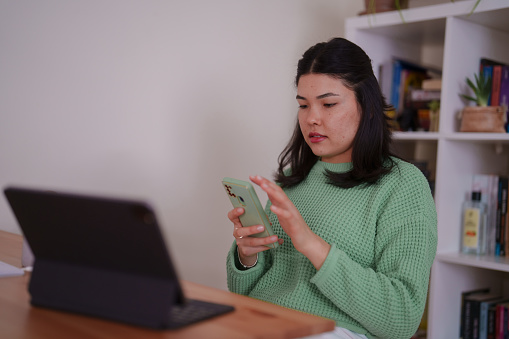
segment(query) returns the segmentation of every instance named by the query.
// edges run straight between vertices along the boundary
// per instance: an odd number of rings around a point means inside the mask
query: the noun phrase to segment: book
[[[469,316],[466,321],[470,321],[466,325],[464,331],[464,339],[479,339],[480,337],[481,331],[485,332],[487,337],[486,325],[487,327],[487,308],[489,303],[499,301],[503,299],[500,295],[491,293],[482,293],[480,294],[474,294],[466,296],[464,300],[465,304],[465,309]]]
[[[491,306],[490,306],[488,310],[487,331],[487,339],[496,339],[496,304]]]
[[[431,79],[427,79],[423,80],[421,88],[425,90],[440,91],[441,91],[442,83],[442,79],[440,78],[429,78]]]
[[[505,241],[504,242],[505,248],[504,252],[506,256],[508,255],[509,251],[509,179],[508,179],[506,195],[505,214],[505,219],[503,223],[502,227],[504,227]]]
[[[466,332],[470,332],[470,328],[471,324],[470,320],[471,314],[471,304],[469,304],[469,308],[467,309],[466,297],[467,298],[474,295],[482,294],[486,294],[490,293],[490,288],[482,288],[480,289],[470,290],[462,292],[461,296],[460,315],[460,339],[466,339],[464,335]]]
[[[483,75],[491,75],[491,94],[489,104],[492,106],[506,105],[507,107],[509,92],[509,74],[508,65],[502,62],[491,59],[485,58],[480,58],[480,71],[482,72],[486,69],[486,73]]]
[[[435,100],[440,100],[441,98],[441,94],[440,90],[415,89],[412,89],[410,93],[410,102],[429,102]]]
[[[498,339],[505,339],[509,332],[508,329],[507,322],[509,314],[508,310],[509,304],[509,303],[499,303],[496,305],[496,309],[495,316],[496,317],[495,324],[496,328],[495,329],[495,338]]]
[[[481,58],[480,59],[480,71],[482,71],[485,66],[491,66],[499,64],[501,64],[499,61],[492,59],[484,57],[483,57]]]
[[[434,101],[440,102],[441,92],[436,90],[410,89],[409,93],[406,94],[406,100],[404,105],[404,109],[399,119],[401,130],[424,131],[430,131],[431,123],[431,115],[430,104]]]
[[[502,68],[501,74],[500,93],[500,97],[499,104],[503,106],[509,107],[509,66],[505,64]],[[506,131],[508,131],[509,133],[509,120],[508,118],[508,123],[506,123]],[[508,112],[508,117],[509,119],[509,110]]]
[[[489,309],[499,303],[503,301],[507,301],[502,296],[498,295],[491,294],[492,297],[482,298],[479,302],[478,306],[479,312],[478,316],[479,320],[479,327],[478,336],[474,336],[474,338],[484,339],[488,339],[488,317]]]
[[[505,256],[505,247],[506,229],[507,205],[508,183],[508,177],[500,176],[498,182],[497,208],[496,223],[495,252],[495,256]]]
[[[500,90],[502,71],[502,64],[498,64],[493,66],[493,72],[491,96],[490,105],[493,106],[498,106],[500,101]]]
[[[410,88],[421,88],[423,80],[441,75],[441,70],[432,67],[424,66],[418,63],[398,58],[393,58],[391,65],[392,71],[392,80],[390,94],[390,103],[399,114],[404,109],[403,104],[405,101],[405,94],[409,92]],[[386,84],[384,77],[387,78],[388,71],[384,70],[381,74],[382,82]],[[382,92],[387,94],[387,88]]]
[[[487,205],[486,236],[487,249],[486,252],[490,255],[495,255],[496,224],[498,183],[498,176],[493,174],[474,174],[472,180],[472,191],[481,192],[481,201]]]
[[[484,75],[484,77],[488,82],[492,81],[493,75],[493,66],[491,65],[485,65],[482,71]],[[490,92],[490,94],[487,101],[489,104],[491,101],[492,95]]]

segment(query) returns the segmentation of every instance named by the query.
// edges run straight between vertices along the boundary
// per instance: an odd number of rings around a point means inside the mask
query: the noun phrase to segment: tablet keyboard
[[[232,306],[214,303],[191,299],[187,299],[185,304],[171,306],[170,315],[169,328],[177,328],[185,326],[207,319],[230,312],[234,310]]]

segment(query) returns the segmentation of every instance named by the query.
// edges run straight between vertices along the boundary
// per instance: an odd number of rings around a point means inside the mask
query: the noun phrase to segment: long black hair
[[[392,108],[386,102],[372,68],[371,60],[359,46],[343,38],[335,38],[327,42],[318,43],[307,50],[298,63],[295,84],[297,86],[302,75],[311,74],[324,74],[341,80],[346,87],[354,91],[357,102],[361,110],[361,117],[358,130],[354,138],[352,154],[352,169],[345,173],[326,172],[331,184],[345,188],[353,187],[365,183],[369,184],[374,183],[383,175],[392,169],[394,162],[390,157],[395,155],[390,151],[391,139],[391,133],[386,112]],[[319,159],[312,151],[305,141],[297,121],[293,134],[289,142],[279,157],[279,167],[275,175],[275,180],[283,187],[290,187],[296,185],[306,178],[313,166]]]

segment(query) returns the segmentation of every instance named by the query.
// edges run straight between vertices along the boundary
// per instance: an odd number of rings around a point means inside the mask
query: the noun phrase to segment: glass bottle
[[[464,202],[462,210],[462,238],[461,251],[464,253],[482,255],[486,253],[486,249],[487,235],[486,231],[487,215],[487,207],[485,203],[481,202],[481,192],[473,191],[471,200]]]

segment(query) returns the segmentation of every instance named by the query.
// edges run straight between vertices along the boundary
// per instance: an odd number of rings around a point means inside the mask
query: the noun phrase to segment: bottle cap
[[[475,201],[481,201],[481,192],[475,191],[473,192],[472,193],[472,200]]]

